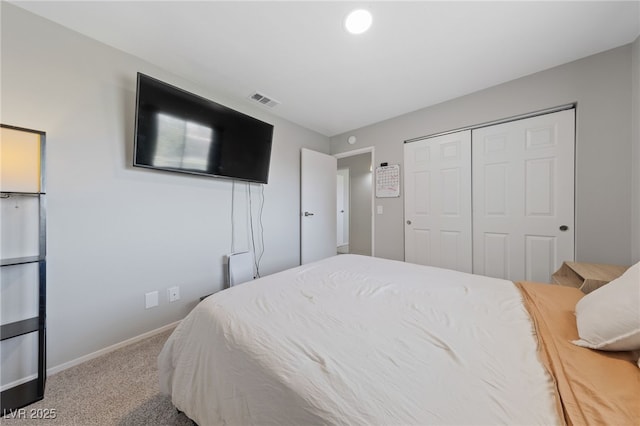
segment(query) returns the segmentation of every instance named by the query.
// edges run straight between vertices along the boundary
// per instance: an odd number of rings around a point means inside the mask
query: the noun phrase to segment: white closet
[[[512,280],[550,281],[551,274],[566,260],[574,260],[574,181],[575,109],[570,109],[524,119],[428,138],[404,144],[405,188],[405,261],[453,269]]]

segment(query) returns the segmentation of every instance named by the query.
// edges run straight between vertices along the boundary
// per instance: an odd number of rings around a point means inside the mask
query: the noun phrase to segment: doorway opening
[[[374,256],[374,231],[375,227],[373,211],[374,199],[373,194],[374,184],[373,179],[374,147],[357,150],[336,154],[337,162],[337,184],[336,193],[337,198],[336,209],[337,227],[336,231],[337,241],[336,249],[338,254],[350,253],[370,256]]]

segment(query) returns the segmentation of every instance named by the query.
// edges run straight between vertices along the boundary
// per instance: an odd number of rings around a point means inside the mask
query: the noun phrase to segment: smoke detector
[[[262,105],[267,107],[272,108],[280,104],[281,102],[274,99],[270,97],[258,92],[255,92],[249,96],[249,99]]]

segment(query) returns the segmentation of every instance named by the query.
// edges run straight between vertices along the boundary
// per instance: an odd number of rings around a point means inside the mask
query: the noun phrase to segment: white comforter
[[[159,357],[161,390],[170,395],[175,406],[201,425],[406,425],[555,424],[563,422],[556,415],[552,380],[537,358],[535,333],[516,287],[508,281],[363,256],[341,255],[221,291],[201,302],[181,323],[167,342]]]

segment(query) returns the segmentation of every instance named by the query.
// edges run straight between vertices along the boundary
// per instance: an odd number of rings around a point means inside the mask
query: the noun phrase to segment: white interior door
[[[467,130],[404,144],[405,220],[405,261],[468,272],[472,272],[471,189],[471,132]]]
[[[341,174],[339,169],[337,176],[336,199],[336,216],[337,224],[336,229],[337,243],[336,243],[338,247],[342,246],[346,244],[345,225],[345,176]]]
[[[337,159],[332,156],[302,148],[301,153],[301,265],[325,258],[336,254],[336,205]]]
[[[573,109],[473,130],[473,215],[474,273],[513,280],[526,280],[550,283],[550,276],[565,260],[574,260],[574,129],[575,113]]]

